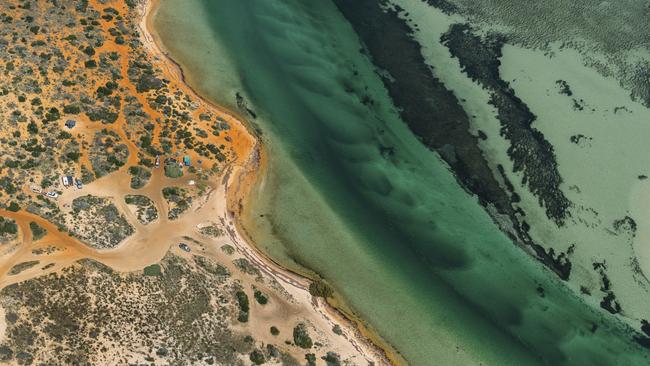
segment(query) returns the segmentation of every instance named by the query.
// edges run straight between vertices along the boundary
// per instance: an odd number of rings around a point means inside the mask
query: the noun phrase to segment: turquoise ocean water
[[[252,214],[246,223],[259,247],[290,268],[306,267],[326,277],[352,308],[413,365],[463,365],[481,362],[488,365],[644,365],[646,354],[631,340],[630,331],[608,316],[582,303],[558,278],[504,236],[475,198],[463,191],[445,164],[432,152],[424,148],[401,121],[351,27],[329,1],[269,0],[164,0],[154,22],[167,50],[182,64],[189,82],[202,94],[220,104],[234,108],[235,91],[244,94],[259,117],[251,121],[261,132],[269,153],[269,172],[252,196]]]

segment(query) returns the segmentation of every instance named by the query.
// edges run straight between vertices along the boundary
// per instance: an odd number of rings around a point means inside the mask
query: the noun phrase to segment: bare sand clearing
[[[240,213],[242,200],[249,192],[263,163],[263,156],[260,145],[235,115],[205,100],[184,83],[182,71],[159,47],[151,30],[151,12],[155,10],[157,1],[148,1],[142,12],[141,29],[141,40],[165,75],[180,85],[204,106],[226,119],[232,127],[232,144],[237,157],[217,179],[201,182],[199,177],[191,174],[179,179],[171,179],[164,176],[162,168],[154,169],[151,179],[144,188],[136,190],[130,188],[127,167],[137,163],[137,148],[125,134],[122,119],[112,126],[129,148],[129,159],[126,165],[116,172],[96,180],[80,189],[68,188],[56,201],[62,212],[70,212],[73,199],[86,195],[109,197],[136,231],[112,250],[97,250],[70,236],[43,218],[24,211],[15,212],[0,210],[0,215],[16,220],[20,230],[19,239],[7,253],[0,257],[0,288],[8,285],[60,270],[84,258],[93,259],[122,272],[139,271],[147,266],[161,261],[168,251],[186,257],[195,254],[211,257],[231,267],[233,258],[218,249],[226,243],[237,249],[235,256],[245,258],[261,271],[261,275],[277,286],[268,289],[270,296],[280,299],[275,305],[263,308],[253,305],[254,314],[247,328],[262,340],[269,337],[269,324],[277,324],[283,334],[291,334],[290,316],[307,319],[318,330],[330,330],[336,325],[342,329],[342,336],[327,335],[328,347],[357,364],[372,362],[379,365],[390,363],[385,352],[371,343],[353,323],[322,299],[313,297],[308,292],[310,280],[282,268],[263,255],[240,234],[235,218]],[[166,186],[188,187],[191,180],[202,183],[202,193],[193,201],[190,209],[176,220],[169,220],[167,216],[168,208],[161,191]],[[146,195],[152,200],[158,212],[158,218],[147,225],[140,223],[123,199],[130,194]],[[198,235],[198,229],[206,222],[216,222],[225,235],[213,239]],[[35,222],[47,230],[47,235],[36,241],[32,240],[29,222]],[[29,261],[39,261],[36,265],[11,276],[10,271],[15,265]],[[244,277],[240,280],[247,286],[261,286],[253,278]],[[192,253],[186,253],[179,249],[178,242],[188,243]],[[187,241],[187,237],[200,238],[196,241]],[[0,322],[0,332],[5,327]],[[400,359],[394,355],[391,360]]]

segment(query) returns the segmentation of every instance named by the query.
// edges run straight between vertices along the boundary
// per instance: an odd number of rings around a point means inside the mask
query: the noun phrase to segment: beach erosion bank
[[[605,320],[569,292],[559,279],[504,236],[475,198],[464,191],[446,165],[416,139],[401,120],[368,58],[358,52],[363,46],[332,3],[325,2],[309,7],[299,1],[234,3],[222,1],[184,1],[166,0],[157,21],[166,45],[187,71],[188,81],[202,94],[230,108],[237,108],[236,93],[242,94],[257,117],[247,119],[269,150],[268,172],[255,187],[245,207],[244,226],[260,249],[282,265],[296,271],[312,269],[330,282],[360,317],[367,321],[412,364],[484,364],[507,365],[552,363],[607,364],[608,356],[632,349],[624,340],[626,329]],[[600,332],[590,331],[596,323]]]

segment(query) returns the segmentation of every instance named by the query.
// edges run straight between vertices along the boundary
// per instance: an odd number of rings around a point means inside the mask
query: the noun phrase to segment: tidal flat
[[[580,13],[557,14],[557,8],[547,9],[553,3],[560,7],[569,5],[560,2],[544,2],[538,18],[525,26],[512,17],[516,12],[506,1],[498,2],[492,12],[482,12],[481,7],[461,5],[453,11],[412,2],[397,0],[394,5],[404,10],[399,15],[414,32],[414,37],[423,47],[422,52],[428,64],[436,68],[436,75],[457,95],[472,118],[472,131],[482,136],[480,146],[494,170],[502,174],[516,200],[513,205],[519,212],[519,220],[530,225],[526,235],[535,243],[563,258],[567,273],[567,285],[587,303],[642,331],[648,314],[645,304],[648,299],[647,211],[644,207],[646,199],[648,156],[644,153],[649,130],[646,122],[650,117],[648,99],[638,90],[647,88],[647,79],[638,76],[646,67],[650,54],[639,43],[648,32],[646,26],[631,9],[643,4],[634,1],[618,6],[580,2],[570,5],[581,9]],[[496,74],[526,106],[534,117],[529,126],[551,145],[561,183],[558,188],[570,203],[564,224],[558,225],[548,216],[537,195],[529,189],[525,173],[517,169],[510,156],[514,143],[504,136],[498,110],[491,101],[491,92],[470,78],[465,60],[453,56],[449,43],[429,41],[443,39],[453,24],[466,24],[469,19],[474,25],[467,33],[482,34],[484,47],[499,43],[499,62]],[[619,43],[611,38],[610,28],[618,28],[627,40]],[[558,28],[539,29],[538,19],[551,20]],[[590,19],[602,19],[602,26],[595,28]],[[528,9],[521,9],[519,16],[525,19]],[[622,22],[637,25],[633,28],[622,26]],[[584,42],[575,42],[576,37],[584,37]],[[642,336],[635,339],[644,344]]]
[[[294,0],[241,2],[196,0],[190,1],[170,0],[162,3],[154,22],[166,47],[183,68],[189,81],[203,96],[249,114],[249,124],[258,132],[269,154],[268,168],[251,195],[243,224],[259,248],[291,270],[316,272],[335,287],[337,295],[410,363],[416,365],[441,364],[454,365],[482,364],[495,365],[546,364],[563,365],[631,365],[647,363],[647,355],[635,339],[642,336],[627,323],[600,308],[596,299],[583,299],[578,293],[579,282],[565,282],[502,231],[508,220],[498,226],[477,197],[462,188],[449,163],[427,147],[408,128],[382,80],[390,77],[374,66],[357,33],[332,2],[306,3]],[[538,202],[508,163],[507,148],[485,90],[467,77],[452,54],[438,40],[447,29],[442,27],[429,34],[424,24],[437,17],[450,25],[463,17],[435,11],[423,4],[399,3],[413,12],[421,44],[439,44],[423,50],[425,60],[440,70],[440,80],[455,92],[468,116],[476,116],[470,128],[477,136],[482,128],[489,138],[480,145],[493,170],[502,163],[532,216],[540,216],[541,227],[531,220],[533,239],[539,240],[535,231],[554,226],[543,207],[528,208],[526,204]],[[524,90],[534,90],[537,84],[520,89],[515,79],[525,81],[525,77],[511,73],[529,57],[540,61],[530,75],[558,66],[548,62],[541,51],[530,56],[509,46],[503,49],[502,75],[535,114],[540,108]],[[549,118],[540,113],[536,124],[554,147],[573,135],[556,137],[540,125]],[[557,153],[558,172],[568,182],[566,153]],[[234,98],[237,92],[246,100],[248,111]],[[581,85],[567,76],[570,85]],[[591,285],[600,286],[599,277]]]

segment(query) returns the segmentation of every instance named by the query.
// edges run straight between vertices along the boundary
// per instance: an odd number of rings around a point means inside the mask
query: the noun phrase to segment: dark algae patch
[[[382,11],[377,0],[335,0],[336,5],[351,24],[363,42],[373,62],[379,69],[387,72],[390,77],[380,75],[389,94],[394,103],[400,110],[400,114],[409,127],[425,146],[440,153],[441,157],[452,167],[464,187],[476,195],[485,203],[493,203],[502,213],[511,211],[508,197],[500,188],[478,146],[478,139],[469,132],[469,118],[456,97],[435,75],[434,71],[426,65],[421,53],[421,46],[411,38],[409,26],[397,16],[397,10]]]
[[[518,217],[512,205],[519,197],[503,188],[495,178],[478,145],[478,138],[469,132],[469,118],[456,97],[435,75],[435,70],[426,65],[419,43],[412,38],[409,25],[398,17],[400,10],[382,9],[378,0],[333,0],[358,34],[375,66],[390,76],[380,73],[385,87],[404,121],[425,146],[436,151],[450,166],[463,187],[478,197],[482,205],[494,205],[498,212],[509,216],[519,236],[513,239],[523,242],[534,250],[538,258],[564,280],[569,279],[571,264],[566,255],[548,252],[540,245],[532,241],[527,233],[529,225]],[[539,131],[529,126],[536,118],[500,77],[498,72],[500,52],[503,40],[497,36],[486,43],[471,33],[468,25],[456,24],[442,39],[455,57],[459,58],[467,74],[491,91],[491,102],[499,111],[498,117],[502,124],[501,133],[512,142],[508,154],[513,159],[515,171],[523,171],[525,180],[545,207],[547,215],[559,225],[567,218],[570,203],[558,187],[561,182],[552,148]]]
[[[497,117],[501,123],[501,134],[510,141],[511,145],[507,152],[514,164],[514,172],[522,171],[524,183],[528,183],[531,192],[537,196],[542,206],[546,208],[546,215],[561,226],[567,217],[570,203],[559,188],[562,180],[559,174],[553,148],[540,132],[531,126],[536,118],[523,101],[517,97],[511,87],[499,76],[501,49],[505,40],[502,36],[492,35],[484,39],[474,34],[468,24],[453,24],[447,33],[442,36],[442,41],[448,48],[453,56],[458,58],[465,73],[473,80],[478,82],[491,93],[490,103],[496,107],[498,112]]]

